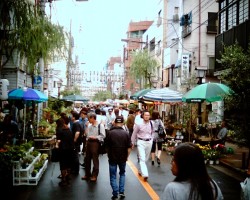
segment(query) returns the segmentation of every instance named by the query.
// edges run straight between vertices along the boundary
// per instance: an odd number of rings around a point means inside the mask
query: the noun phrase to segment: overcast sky
[[[115,56],[121,56],[123,48],[124,42],[120,42],[122,38],[126,38],[126,32],[130,21],[155,20],[157,16],[157,7],[159,0],[91,0],[84,2],[77,2],[74,0],[60,0],[52,2],[51,12],[49,8],[49,3],[47,3],[46,10],[47,15],[51,17],[52,21],[63,25],[69,31],[70,23],[71,20],[72,33],[75,39],[75,44],[78,50],[77,51],[80,57],[80,62],[87,63],[83,66],[93,69],[102,69],[105,65],[110,57]]]

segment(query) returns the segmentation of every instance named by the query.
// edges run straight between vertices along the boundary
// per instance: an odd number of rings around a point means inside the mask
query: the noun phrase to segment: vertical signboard
[[[189,78],[189,54],[182,54],[181,69],[181,82],[183,83],[187,82],[187,78]]]
[[[0,99],[3,100],[7,100],[8,98],[8,89],[9,81],[6,79],[0,79]]]

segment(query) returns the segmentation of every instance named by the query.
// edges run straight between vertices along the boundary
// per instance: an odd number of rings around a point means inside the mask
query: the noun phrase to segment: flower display
[[[169,140],[166,145],[166,149],[170,155],[173,155],[174,153],[175,147],[180,143],[182,142],[179,140],[171,139],[173,140]]]

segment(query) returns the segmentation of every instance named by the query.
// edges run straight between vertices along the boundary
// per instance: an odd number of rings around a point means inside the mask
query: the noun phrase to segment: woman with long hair
[[[151,121],[155,122],[154,123],[153,136],[154,134],[153,142],[151,150],[151,161],[152,165],[154,165],[155,157],[156,157],[158,165],[160,165],[161,161],[160,160],[162,150],[162,146],[164,141],[164,138],[159,137],[158,130],[159,123],[160,124],[164,127],[162,120],[161,120],[159,112],[156,110],[155,109],[152,113]]]
[[[204,158],[202,152],[198,146],[192,143],[183,143],[176,147],[173,158],[171,162],[172,165],[171,170],[176,177],[173,182],[171,182],[166,186],[161,199],[162,200],[218,200],[222,200],[223,196],[220,189],[216,183],[210,177],[207,172],[207,170],[204,162]]]

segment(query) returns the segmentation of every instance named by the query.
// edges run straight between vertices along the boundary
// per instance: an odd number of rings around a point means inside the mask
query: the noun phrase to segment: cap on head
[[[117,116],[115,120],[115,123],[123,123],[124,121],[124,120],[123,116]]]

